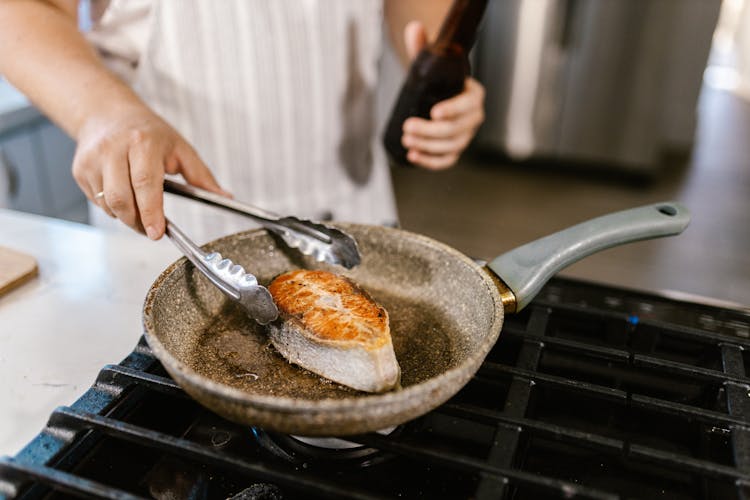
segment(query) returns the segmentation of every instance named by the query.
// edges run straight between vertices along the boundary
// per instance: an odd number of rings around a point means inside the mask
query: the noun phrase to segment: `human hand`
[[[484,120],[484,87],[475,79],[468,77],[465,82],[464,90],[459,94],[436,104],[431,108],[429,120],[417,117],[411,117],[404,121],[402,143],[407,150],[407,159],[412,163],[428,169],[439,170],[453,166],[473,138],[477,130]],[[404,35],[406,48],[410,61],[414,59],[427,42],[426,32],[421,22],[412,20],[405,28]]]
[[[87,198],[111,216],[116,218],[135,230],[146,234],[152,241],[161,238],[165,230],[165,222],[163,210],[163,182],[165,173],[182,175],[189,184],[224,195],[229,194],[221,189],[209,170],[192,147],[168,124],[145,106],[134,106],[124,110],[104,113],[87,119],[77,134],[77,148],[73,163],[73,176]]]

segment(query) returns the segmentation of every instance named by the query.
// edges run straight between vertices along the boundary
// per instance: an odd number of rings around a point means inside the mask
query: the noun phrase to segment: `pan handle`
[[[551,277],[562,269],[591,254],[621,244],[653,238],[679,234],[686,228],[690,220],[690,215],[687,209],[679,203],[671,202],[662,202],[613,213],[590,220],[526,244],[499,256],[487,265],[507,286],[515,297],[515,311],[520,311],[531,301]]]

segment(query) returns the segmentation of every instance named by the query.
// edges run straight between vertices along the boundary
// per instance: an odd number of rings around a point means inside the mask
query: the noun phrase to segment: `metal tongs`
[[[223,258],[218,252],[206,253],[180,230],[176,225],[167,218],[166,223],[166,233],[170,239],[195,266],[205,276],[228,297],[241,305],[254,320],[263,325],[275,320],[278,316],[278,310],[268,289],[259,284],[255,276],[246,272],[242,266],[235,264],[229,259]]]
[[[165,179],[164,184],[165,191],[233,211],[250,217],[270,231],[278,235],[289,247],[298,249],[302,254],[310,256],[319,261],[343,266],[349,269],[359,264],[361,260],[356,242],[353,237],[340,230],[320,223],[293,217],[281,217],[267,211],[191,186]],[[166,233],[172,241],[193,264],[218,288],[231,299],[237,302],[260,324],[266,324],[278,318],[278,310],[269,291],[257,281],[256,277],[246,272],[242,266],[234,264],[230,259],[223,258],[218,252],[206,253],[171,221],[166,219]]]

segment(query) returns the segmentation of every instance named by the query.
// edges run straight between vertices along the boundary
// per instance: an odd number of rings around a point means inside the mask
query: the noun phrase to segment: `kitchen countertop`
[[[134,349],[142,333],[141,308],[148,289],[159,273],[181,255],[166,239],[154,243],[134,233],[123,231],[109,232],[80,224],[7,210],[0,209],[0,245],[35,256],[40,271],[37,277],[0,297],[0,455],[14,455],[41,431],[53,409],[74,402],[92,385],[100,369],[106,364],[117,363]]]

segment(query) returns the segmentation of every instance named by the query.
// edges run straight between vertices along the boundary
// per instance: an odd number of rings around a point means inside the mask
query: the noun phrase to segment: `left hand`
[[[428,169],[439,170],[453,166],[471,141],[484,120],[484,87],[474,79],[468,76],[463,90],[460,94],[435,104],[430,111],[430,121],[415,116],[404,121],[402,143],[408,151],[407,157],[410,162]],[[408,55],[412,61],[426,43],[426,35],[424,27],[420,21],[411,21],[405,28],[404,37]]]

